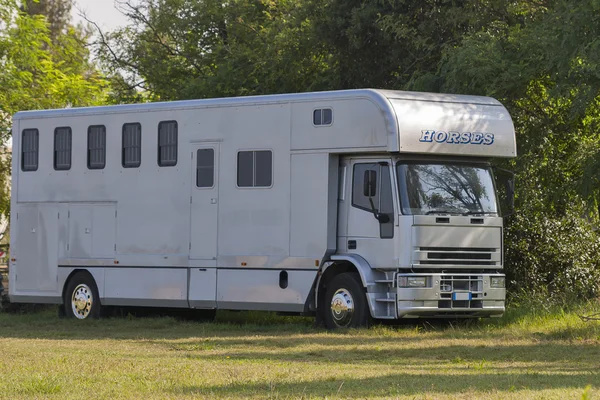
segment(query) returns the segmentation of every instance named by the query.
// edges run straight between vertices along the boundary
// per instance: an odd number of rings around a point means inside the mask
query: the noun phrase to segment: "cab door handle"
[[[357,248],[357,244],[356,240],[348,240],[348,249],[355,249]]]

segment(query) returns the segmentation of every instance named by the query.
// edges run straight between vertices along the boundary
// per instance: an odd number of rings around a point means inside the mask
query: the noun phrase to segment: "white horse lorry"
[[[498,317],[505,311],[505,278],[503,274],[502,239],[503,225],[490,159],[516,156],[515,129],[507,110],[493,98],[369,89],[20,112],[14,116],[9,291],[10,302],[61,304],[66,315],[81,319],[99,316],[104,306],[166,307],[205,310],[263,310],[314,315],[329,328],[362,326],[372,319],[431,317]]]

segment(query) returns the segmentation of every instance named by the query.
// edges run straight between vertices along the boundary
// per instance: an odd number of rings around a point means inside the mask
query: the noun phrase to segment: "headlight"
[[[398,283],[399,287],[426,287],[427,285],[427,277],[414,277],[400,276],[399,279]]]
[[[505,277],[491,277],[490,282],[490,287],[495,288],[504,288],[505,286]]]

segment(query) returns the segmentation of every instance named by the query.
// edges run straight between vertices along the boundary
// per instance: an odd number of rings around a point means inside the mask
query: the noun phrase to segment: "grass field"
[[[0,314],[0,398],[54,398],[58,399],[135,398],[142,399],[165,398],[385,398],[438,399],[450,398],[555,399],[600,398],[600,321],[582,322],[575,312],[533,313],[513,309],[502,319],[449,324],[405,324],[333,333],[313,327],[310,319],[274,316],[266,313],[221,313],[215,323],[181,322],[171,318],[116,318],[83,322],[59,319],[51,311],[22,315]],[[578,313],[598,312],[598,307],[589,306]]]

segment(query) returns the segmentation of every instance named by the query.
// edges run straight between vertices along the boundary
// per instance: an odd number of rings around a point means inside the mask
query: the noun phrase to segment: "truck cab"
[[[493,157],[515,157],[514,128],[506,110],[495,99],[443,95],[415,98],[400,96],[388,92],[388,98],[394,110],[398,137],[397,150],[380,154],[350,154],[339,157],[337,250],[328,267],[344,270],[364,287],[370,316],[377,319],[432,317],[500,317],[505,311],[505,276],[503,272],[503,222],[492,165]],[[330,305],[329,315],[324,315],[326,324],[332,327],[353,324],[362,314],[355,309],[360,306],[347,288],[341,288],[342,295],[335,295],[339,287],[320,293],[326,296],[322,309]],[[504,180],[509,197],[512,189],[511,178]]]
[[[394,319],[399,318],[456,316],[454,317],[500,316],[504,311],[505,291],[502,252],[502,223],[492,171],[489,163],[484,160],[468,160],[457,158],[407,157],[386,155],[363,157],[359,155],[342,158],[340,165],[340,177],[337,255],[332,258],[369,262],[372,275],[366,285],[368,305],[374,318]]]

